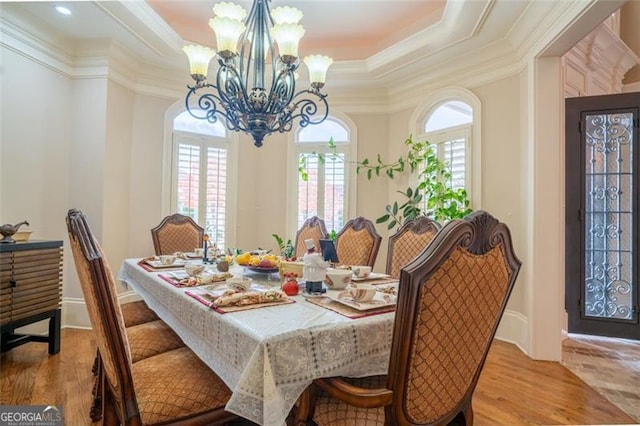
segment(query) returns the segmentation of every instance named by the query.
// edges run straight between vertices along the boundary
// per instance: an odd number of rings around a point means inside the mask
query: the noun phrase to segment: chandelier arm
[[[304,128],[310,124],[320,124],[328,117],[329,111],[329,107],[326,99],[327,95],[321,93],[313,90],[306,89],[298,92],[293,98],[294,100],[301,96],[307,95],[307,94],[316,96],[317,100],[307,98],[303,98],[297,101],[287,109],[289,112],[289,117],[284,122],[292,122],[299,118],[300,122],[299,125]],[[321,110],[316,102],[324,105],[323,111],[319,116],[317,112]],[[300,111],[294,115],[293,113],[298,110]]]
[[[236,130],[245,131],[248,129],[246,121],[242,121],[242,117],[249,109],[246,102],[247,96],[245,88],[242,84],[241,77],[233,63],[227,64],[221,62],[217,75],[217,90],[220,98],[220,102],[226,113],[227,123],[229,130]]]
[[[211,123],[216,123],[218,119],[217,115],[221,116],[228,122],[230,118],[225,109],[219,109],[219,105],[224,105],[221,99],[214,93],[209,92],[198,94],[197,92],[202,89],[219,89],[215,85],[206,83],[195,86],[187,86],[189,90],[185,98],[185,106],[190,115],[197,119],[204,119]],[[192,96],[199,96],[195,103],[199,109],[196,110],[192,109],[191,104],[191,100]],[[194,111],[201,111],[204,114],[198,114]]]
[[[269,102],[266,109],[266,113],[269,114],[279,115],[291,102],[294,97],[295,89],[295,79],[293,73],[294,69],[288,67],[281,70],[272,82],[271,91],[269,98]]]

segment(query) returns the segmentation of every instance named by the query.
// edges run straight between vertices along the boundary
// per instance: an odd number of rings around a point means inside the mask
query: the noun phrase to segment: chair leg
[[[121,424],[117,414],[116,408],[110,391],[104,384],[104,379],[103,382],[104,399],[103,412],[103,426],[118,426]]]
[[[93,394],[92,404],[90,410],[90,417],[93,422],[95,422],[101,419],[103,415],[103,401],[104,379],[104,372],[101,363],[100,353],[98,352],[95,359],[92,371],[95,376],[95,381],[92,394]]]
[[[312,383],[301,395],[298,400],[298,406],[295,412],[295,426],[302,426],[315,425],[312,419],[315,411],[315,408],[317,392],[315,385]]]
[[[464,414],[465,426],[472,426],[473,424],[474,418],[472,404],[470,400],[468,407],[464,412]]]

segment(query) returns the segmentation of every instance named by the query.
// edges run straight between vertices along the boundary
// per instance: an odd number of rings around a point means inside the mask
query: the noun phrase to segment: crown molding
[[[0,45],[57,73],[70,77],[73,72],[73,52],[68,49],[64,49],[59,45],[49,43],[42,38],[35,35],[25,23],[13,16],[10,22],[7,15],[0,15]],[[19,22],[21,26],[15,24]]]
[[[623,85],[622,92],[625,93],[636,92],[640,92],[640,81],[636,82],[635,82]]]
[[[127,31],[135,37],[157,55],[161,57],[169,57],[174,56],[176,51],[180,51],[183,44],[182,38],[145,2],[129,1],[96,1],[94,4]]]
[[[474,36],[482,27],[488,15],[493,8],[494,0],[485,3],[472,1],[461,2],[457,1],[447,1],[442,19],[436,24],[426,28],[366,59],[367,71],[375,78],[381,78],[423,59],[445,50]]]

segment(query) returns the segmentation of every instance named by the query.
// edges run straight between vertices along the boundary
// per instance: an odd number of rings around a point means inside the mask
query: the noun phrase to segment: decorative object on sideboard
[[[303,58],[309,72],[310,87],[296,92],[296,71],[300,64],[298,45],[305,31],[299,23],[303,12],[291,7],[278,7],[271,11],[269,5],[270,0],[254,0],[249,14],[238,4],[223,2],[213,6],[215,17],[208,21],[216,36],[217,52],[207,47],[195,45],[184,46],[183,50],[189,58],[191,75],[195,82],[194,86],[189,86],[185,101],[186,108],[193,117],[214,123],[220,118],[230,130],[245,132],[253,137],[255,146],[260,147],[265,137],[272,133],[290,131],[296,121],[302,127],[323,122],[328,114],[329,108],[325,94],[320,91],[324,86],[327,71],[333,60],[324,55],[310,55]],[[214,84],[206,81],[210,61],[215,55],[219,66]]]
[[[19,229],[23,225],[29,226],[28,221],[24,221],[14,225],[7,224],[0,226],[0,233],[4,237],[0,241],[0,243],[13,243],[16,241],[12,237]]]

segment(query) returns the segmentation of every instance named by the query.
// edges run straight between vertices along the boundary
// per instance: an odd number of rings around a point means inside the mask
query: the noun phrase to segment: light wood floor
[[[543,425],[634,424],[633,420],[558,363],[532,361],[513,345],[496,341],[491,350],[473,399],[476,425]],[[95,343],[90,331],[66,329],[62,331],[61,353],[55,356],[48,356],[46,343],[29,343],[0,355],[0,404],[7,405],[25,404],[44,405],[63,405],[64,425],[91,425],[88,414],[93,380],[91,369],[95,352]]]

